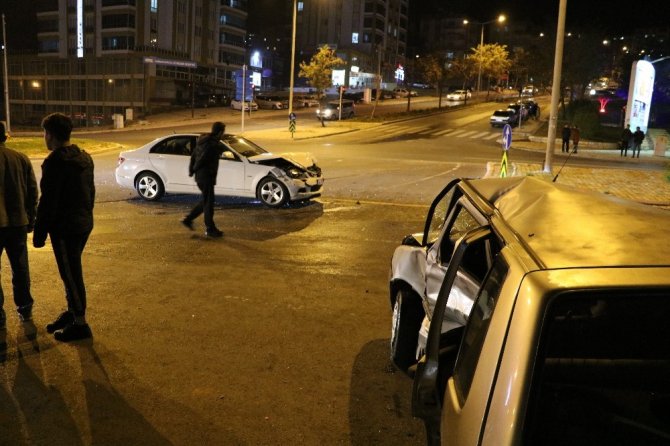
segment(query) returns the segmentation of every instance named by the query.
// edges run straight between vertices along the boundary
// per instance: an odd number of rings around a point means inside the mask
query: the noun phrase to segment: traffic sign
[[[505,124],[503,128],[503,150],[508,151],[511,146],[512,140],[512,128],[509,124]]]
[[[292,138],[296,130],[296,117],[295,113],[290,113],[289,116],[289,130],[291,134]]]

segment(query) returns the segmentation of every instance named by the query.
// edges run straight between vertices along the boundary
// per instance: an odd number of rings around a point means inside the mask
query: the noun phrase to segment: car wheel
[[[289,194],[285,185],[279,180],[273,177],[266,177],[260,181],[257,191],[257,198],[262,201],[266,205],[275,208],[283,206],[289,200]]]
[[[416,363],[416,351],[419,332],[424,315],[424,311],[419,297],[415,292],[404,289],[400,289],[397,293],[393,307],[392,319],[391,344],[391,359],[398,369],[405,371],[411,366]]]
[[[164,185],[158,176],[149,172],[142,172],[136,179],[135,183],[137,192],[142,199],[149,201],[156,201],[162,198],[165,192]]]

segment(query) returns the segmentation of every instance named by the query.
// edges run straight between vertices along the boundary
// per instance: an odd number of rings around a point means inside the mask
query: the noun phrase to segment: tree
[[[419,69],[421,71],[426,82],[436,86],[438,97],[438,108],[441,108],[442,95],[442,91],[449,72],[449,65],[445,57],[438,53],[434,53],[420,58],[418,61]]]
[[[486,77],[490,85],[490,78],[500,78],[510,67],[511,63],[509,59],[509,54],[505,45],[493,44],[484,44],[472,49],[473,53],[467,56],[477,67],[477,71],[481,68],[482,77]]]
[[[477,75],[478,67],[471,58],[466,57],[462,59],[457,59],[453,60],[450,64],[450,75],[455,75],[459,77],[463,84],[463,89],[468,88],[471,82],[470,81],[473,77]]]
[[[334,53],[336,52],[326,45],[320,47],[318,52],[312,56],[309,64],[302,62],[300,64],[299,76],[307,78],[310,85],[316,89],[319,98],[323,97],[325,90],[332,86],[332,71],[333,67],[341,66],[346,63]]]

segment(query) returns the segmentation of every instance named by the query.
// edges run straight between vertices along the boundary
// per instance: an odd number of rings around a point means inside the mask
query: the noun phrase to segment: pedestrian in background
[[[619,156],[627,156],[627,151],[630,146],[630,142],[632,138],[633,134],[630,129],[630,125],[628,124],[624,130],[623,130],[620,143],[621,143],[621,155]]]
[[[33,231],[38,195],[38,190],[33,168],[29,158],[24,154],[11,149],[4,145],[7,138],[5,124],[0,121],[0,255],[6,250],[12,271],[12,278],[13,296],[16,310],[21,321],[29,321],[32,317],[33,300],[30,289],[30,281],[27,246],[27,233]],[[0,329],[4,329],[6,324],[6,317],[4,309],[4,293],[0,285]]]
[[[45,117],[42,122],[46,147],[50,152],[42,164],[42,177],[40,183],[41,195],[38,206],[33,238],[33,244],[37,249],[45,246],[45,238],[49,235],[59,272],[65,288],[67,308],[55,321],[46,327],[48,333],[54,333],[55,339],[64,342],[89,338],[93,335],[86,321],[87,296],[84,282],[81,257],[89,236],[93,228],[93,211],[95,194],[94,179],[94,164],[90,155],[69,141],[73,125],[69,117],[59,113],[54,113]]]
[[[645,138],[645,132],[641,131],[640,127],[636,127],[636,131],[633,134],[633,153],[632,157],[636,157],[636,152],[637,154],[637,158],[639,158],[641,147],[641,145]]]
[[[578,150],[578,146],[580,139],[580,131],[578,127],[574,126],[571,130],[571,137],[573,144],[573,154],[577,154]]]
[[[569,153],[569,147],[571,134],[571,130],[569,126],[570,125],[565,124],[562,130],[562,152]]]
[[[212,126],[211,133],[205,134],[198,138],[196,146],[192,152],[189,167],[189,176],[195,176],[196,183],[201,192],[201,198],[188,215],[180,222],[189,229],[193,230],[193,220],[203,213],[206,229],[205,235],[209,237],[218,238],[224,235],[216,226],[213,218],[215,197],[214,190],[216,183],[220,158],[225,148],[221,140],[225,131],[225,124],[221,122],[215,122]]]

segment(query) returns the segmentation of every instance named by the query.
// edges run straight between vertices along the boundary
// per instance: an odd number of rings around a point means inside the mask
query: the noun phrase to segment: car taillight
[[[121,165],[125,160],[125,158],[120,156],[119,155],[117,163],[117,167]]]

